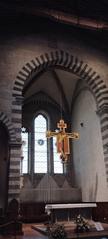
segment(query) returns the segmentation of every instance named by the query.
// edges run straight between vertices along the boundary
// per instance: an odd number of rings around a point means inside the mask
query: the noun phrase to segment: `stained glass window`
[[[34,172],[37,173],[46,173],[47,171],[47,140],[46,136],[47,126],[47,121],[43,115],[39,114],[35,119],[34,124]]]
[[[63,164],[61,162],[60,158],[60,154],[57,153],[56,140],[55,136],[53,139],[53,157],[54,169],[54,173],[61,174],[63,173]]]
[[[34,160],[34,173],[47,173],[50,169],[52,171],[51,167],[53,167],[53,173],[58,174],[63,174],[63,165],[61,162],[60,156],[57,152],[56,141],[56,137],[53,137],[52,141],[53,143],[53,147],[51,147],[50,141],[51,140],[46,138],[46,133],[48,126],[47,118],[46,118],[41,114],[40,114],[35,118],[34,123],[34,135],[32,131],[31,135],[29,132],[29,135],[25,128],[22,128],[22,134],[21,132],[22,140],[22,145],[21,164],[21,174],[25,174],[28,173],[28,162],[30,168]],[[28,140],[28,136],[29,136],[29,143]],[[33,144],[33,148],[32,146]],[[33,151],[33,155],[32,153]],[[31,156],[32,154],[32,158]],[[34,154],[34,158],[33,156]],[[29,158],[30,156],[30,160]],[[52,159],[52,163],[51,161]]]

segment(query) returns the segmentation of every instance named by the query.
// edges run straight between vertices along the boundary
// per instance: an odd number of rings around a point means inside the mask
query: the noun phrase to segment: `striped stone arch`
[[[14,177],[10,177],[12,176],[12,172],[16,166],[15,167],[16,161],[17,160],[14,156],[14,153],[16,149],[15,150],[16,144],[16,136],[14,128],[12,124],[8,118],[5,114],[6,113],[0,112],[0,122],[2,122],[5,126],[8,132],[9,136],[10,153],[10,162],[9,177],[9,190],[11,193],[12,191],[12,196],[14,196],[13,191],[11,189],[13,183]],[[17,164],[18,166],[19,164],[19,158]],[[10,196],[9,196],[8,197],[9,201],[10,200]],[[8,191],[8,196],[9,194],[9,193]],[[19,182],[19,179],[18,180]]]
[[[0,120],[6,127],[8,131],[10,141],[10,145],[11,143],[16,141],[15,130],[13,129],[13,125],[12,124],[6,115],[2,112],[0,112]]]
[[[16,132],[20,132],[21,122],[21,115],[22,95],[22,91],[24,87],[24,83],[33,79],[36,75],[38,73],[42,71],[56,67],[71,72],[77,76],[81,79],[85,80],[92,92],[96,100],[97,106],[97,111],[100,117],[100,121],[102,136],[103,145],[104,157],[106,169],[106,174],[107,180],[108,182],[108,90],[105,84],[96,71],[90,67],[84,62],[77,57],[67,52],[61,51],[63,50],[59,50],[57,51],[50,52],[39,56],[26,63],[19,72],[16,78],[13,90],[12,115],[12,119],[14,123]]]

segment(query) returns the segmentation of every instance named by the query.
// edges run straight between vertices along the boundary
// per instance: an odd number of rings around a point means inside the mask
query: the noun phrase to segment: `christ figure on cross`
[[[57,122],[57,128],[58,126],[59,130],[58,132],[47,131],[46,136],[47,138],[56,137],[57,141],[56,142],[57,148],[57,152],[60,153],[60,157],[62,160],[62,162],[67,161],[68,157],[68,156],[70,153],[69,141],[70,137],[72,139],[79,139],[79,134],[75,132],[71,133],[68,133],[64,130],[67,128],[67,124],[63,122],[65,121],[62,118],[59,122],[58,124]]]

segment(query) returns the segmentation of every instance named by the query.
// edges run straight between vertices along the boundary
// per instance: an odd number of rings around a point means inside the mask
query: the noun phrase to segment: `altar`
[[[46,204],[45,208],[45,212],[49,215],[51,216],[51,221],[52,223],[62,221],[70,221],[75,220],[75,219],[80,213],[84,218],[91,219],[92,219],[92,208],[97,206],[96,203],[68,203],[66,204]]]

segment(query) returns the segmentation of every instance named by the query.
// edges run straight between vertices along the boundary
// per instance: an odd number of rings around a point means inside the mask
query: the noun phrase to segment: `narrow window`
[[[40,114],[35,118],[34,123],[34,172],[37,173],[46,173],[47,171],[47,140],[46,136],[47,126],[47,121],[43,115],[41,114]]]
[[[56,140],[55,136],[53,139],[53,153],[54,167],[54,173],[61,174],[63,174],[63,165],[60,158],[60,154],[57,153]]]
[[[21,132],[22,140],[22,147],[21,162],[21,174],[26,173],[28,173],[28,131],[27,133],[25,128],[22,128],[22,134]]]

